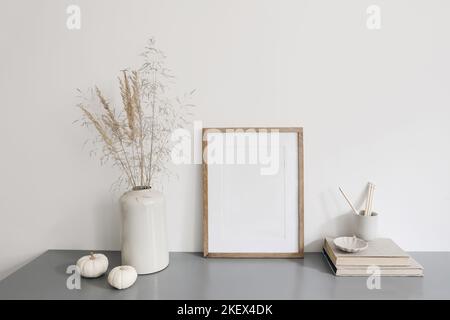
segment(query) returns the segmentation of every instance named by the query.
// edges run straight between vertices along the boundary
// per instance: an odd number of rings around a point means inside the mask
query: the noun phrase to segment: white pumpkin
[[[108,267],[108,260],[106,256],[102,254],[95,254],[91,252],[91,255],[84,256],[79,259],[76,264],[79,269],[81,276],[88,278],[96,278],[102,275],[107,271]]]
[[[119,266],[114,268],[109,272],[108,279],[109,284],[115,288],[120,289],[125,289],[133,285],[135,282],[137,278],[137,273],[134,267],[130,266]]]

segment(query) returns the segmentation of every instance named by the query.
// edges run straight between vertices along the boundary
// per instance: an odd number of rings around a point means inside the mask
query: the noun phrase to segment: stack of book
[[[353,253],[349,253],[342,251],[335,246],[332,238],[326,238],[324,242],[323,252],[335,275],[340,276],[370,276],[373,272],[373,268],[368,267],[373,266],[378,267],[380,276],[423,276],[423,267],[390,239],[380,238],[369,242],[368,248],[360,252]]]

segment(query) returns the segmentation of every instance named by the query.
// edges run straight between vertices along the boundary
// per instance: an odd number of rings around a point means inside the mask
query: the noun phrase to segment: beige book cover
[[[417,261],[412,258],[409,259],[409,266],[386,266],[378,267],[378,270],[368,269],[371,266],[345,266],[335,267],[325,250],[324,249],[324,254],[332,270],[336,276],[364,276],[366,277],[378,271],[380,276],[413,276],[418,277],[423,276],[423,268]]]
[[[389,238],[380,238],[370,241],[369,242],[368,248],[360,252],[354,253],[345,252],[337,248],[334,243],[332,238],[326,237],[324,244],[324,248],[332,261],[337,267],[347,265],[353,265],[357,266],[366,265],[391,266],[408,266],[410,263],[410,256]]]

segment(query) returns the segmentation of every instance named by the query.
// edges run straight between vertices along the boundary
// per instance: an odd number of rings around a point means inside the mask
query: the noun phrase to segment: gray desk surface
[[[66,268],[88,252],[69,250],[50,250],[19,270],[0,282],[0,299],[450,299],[450,252],[423,252],[411,253],[425,268],[425,277],[381,277],[381,290],[369,290],[366,285],[367,277],[336,277],[331,273],[326,261],[321,253],[307,253],[304,259],[228,259],[204,258],[198,253],[171,253],[169,266],[164,270],[155,274],[139,276],[135,285],[126,290],[115,290],[108,285],[105,276],[95,279],[81,279],[81,289],[68,290],[66,286],[67,277]],[[110,268],[120,265],[120,252],[113,251],[104,252],[110,260]]]

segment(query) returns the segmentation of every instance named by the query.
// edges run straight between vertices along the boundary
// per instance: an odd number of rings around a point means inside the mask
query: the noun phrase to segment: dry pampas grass
[[[173,82],[173,77],[165,66],[165,56],[163,52],[156,48],[154,40],[150,39],[143,53],[144,63],[138,70],[122,70],[118,80],[121,98],[121,107],[114,107],[98,87],[90,90],[88,96],[79,90],[82,101],[77,105],[82,112],[81,125],[94,128],[97,136],[91,141],[94,147],[92,153],[96,154],[99,146],[101,153],[101,163],[111,162],[115,166],[120,168],[122,173],[117,182],[119,189],[124,183],[134,189],[141,189],[150,187],[154,181],[155,177],[167,172],[167,164],[170,158],[172,144],[171,134],[174,130],[187,124],[186,117],[190,115],[189,109],[192,105],[187,103],[193,91],[181,98],[170,99],[170,87]]]

